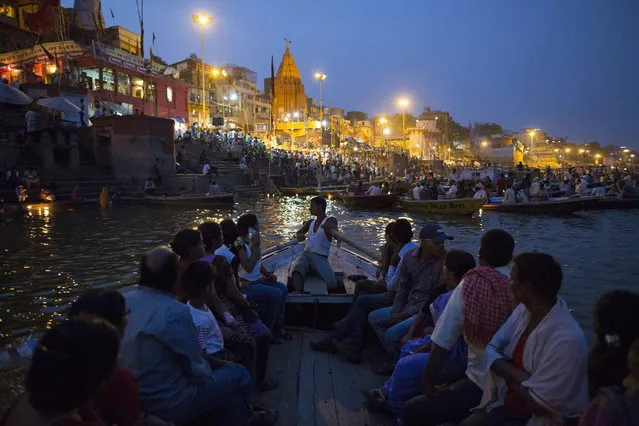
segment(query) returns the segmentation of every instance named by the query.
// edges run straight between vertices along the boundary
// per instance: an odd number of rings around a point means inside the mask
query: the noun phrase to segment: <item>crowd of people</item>
[[[41,179],[37,168],[33,167],[27,167],[20,171],[17,167],[8,168],[3,165],[0,169],[0,190],[7,193],[1,197],[6,201],[11,202],[15,199],[18,203],[23,203],[29,200],[34,200],[42,202],[51,202],[55,200],[55,193],[58,189],[55,181],[51,181],[45,185],[41,184]]]

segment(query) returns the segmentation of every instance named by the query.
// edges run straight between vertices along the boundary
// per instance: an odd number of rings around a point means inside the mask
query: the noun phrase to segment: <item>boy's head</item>
[[[181,277],[183,288],[189,298],[190,299],[199,298],[205,295],[209,287],[213,282],[214,279],[211,264],[205,261],[196,261],[185,270]]]

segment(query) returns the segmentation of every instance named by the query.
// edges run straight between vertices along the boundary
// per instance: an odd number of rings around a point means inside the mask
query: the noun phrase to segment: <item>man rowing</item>
[[[304,281],[309,273],[317,276],[326,283],[329,290],[337,289],[337,281],[333,270],[328,260],[332,238],[331,231],[337,231],[338,223],[335,217],[326,217],[326,201],[321,197],[314,197],[310,203],[310,214],[316,217],[305,222],[301,229],[297,231],[296,236],[299,241],[306,239],[306,244],[303,252],[298,256],[293,265],[292,282],[292,286],[295,291],[304,291]]]

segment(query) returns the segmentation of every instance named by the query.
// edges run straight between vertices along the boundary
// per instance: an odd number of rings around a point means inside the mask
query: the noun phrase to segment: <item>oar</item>
[[[275,252],[288,247],[293,246],[299,243],[298,239],[293,239],[293,240],[270,247],[266,249],[262,252],[262,256]]]
[[[381,256],[380,254],[365,247],[353,241],[347,237],[342,233],[336,230],[332,229],[329,235],[336,239],[349,245],[359,251],[365,254],[376,261],[381,263]]]

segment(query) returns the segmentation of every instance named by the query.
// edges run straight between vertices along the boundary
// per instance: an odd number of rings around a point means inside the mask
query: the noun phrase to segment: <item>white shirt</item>
[[[400,280],[400,276],[399,263],[398,266],[390,265],[385,279],[386,284],[388,289],[391,290],[396,287]],[[419,245],[411,241],[407,243],[399,250],[398,255],[400,259],[400,264],[406,253],[418,246]]]
[[[187,303],[196,331],[196,336],[202,350],[208,355],[218,352],[224,349],[224,341],[217,320],[205,304],[203,309],[194,308],[188,301]]]
[[[241,264],[239,265],[238,272],[239,277],[247,281],[252,282],[259,281],[261,278],[261,259],[258,259],[251,272],[247,272]],[[240,236],[239,239],[245,247],[247,259],[251,257],[252,253],[250,246],[243,241]]]
[[[464,322],[463,288],[464,280],[462,280],[453,292],[442,314],[436,324],[435,329],[432,334],[431,339],[437,345],[449,351],[461,334],[465,338],[463,326]],[[466,340],[468,348],[468,358],[466,374],[468,378],[476,384],[480,389],[484,389],[484,383],[486,378],[485,359],[485,350],[474,347],[471,343]],[[496,269],[504,275],[508,272],[508,267]]]
[[[484,189],[480,189],[475,193],[473,198],[478,199],[486,199],[487,197],[486,191]]]
[[[420,185],[413,188],[413,198],[416,200],[420,200],[421,198],[421,190],[424,188]]]
[[[366,190],[366,195],[378,195],[379,191],[379,188],[374,185],[371,185],[367,191]]]
[[[205,175],[208,174],[211,168],[211,165],[207,163],[203,167],[203,171],[201,172]]]
[[[223,246],[218,247],[214,252],[215,255],[219,255],[224,257],[229,263],[230,264],[236,256],[235,255],[226,245],[221,245]]]
[[[451,181],[455,181],[455,182],[459,181],[459,175],[455,173],[451,173],[450,175],[449,173],[448,179],[449,183]]]
[[[518,201],[516,199],[516,194],[514,190],[515,189],[509,188],[505,191],[503,202],[505,204],[514,204]]]
[[[457,190],[458,190],[457,185],[454,184],[450,186],[448,191],[446,194],[446,198],[453,199],[451,198],[456,198]]]
[[[147,189],[154,189],[156,188],[154,182],[151,180],[147,180],[144,185],[144,188]]]
[[[318,227],[317,231],[314,230],[317,219],[313,219],[309,227],[307,234],[307,241],[305,245],[305,251],[314,253],[322,255],[328,257],[330,250],[331,242],[326,235],[325,231],[322,227],[328,219],[328,217],[325,217]]]

